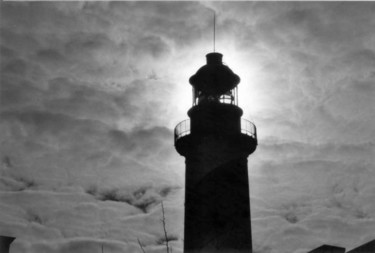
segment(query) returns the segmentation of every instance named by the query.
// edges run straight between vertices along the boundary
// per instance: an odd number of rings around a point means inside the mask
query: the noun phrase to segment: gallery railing
[[[175,128],[174,133],[174,138],[175,142],[182,137],[183,137],[190,134],[191,132],[191,124],[190,119],[186,119],[178,124]],[[241,119],[241,133],[245,134],[255,139],[257,139],[257,135],[256,126],[251,122],[245,119]]]

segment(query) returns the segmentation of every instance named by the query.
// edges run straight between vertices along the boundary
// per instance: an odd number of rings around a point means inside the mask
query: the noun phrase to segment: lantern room
[[[200,104],[213,103],[221,103],[237,105],[238,104],[237,85],[239,84],[240,80],[239,76],[234,73],[229,67],[223,64],[222,59],[223,54],[218,53],[214,52],[206,55],[207,64],[200,68],[195,75],[194,75],[188,80],[193,87],[193,106]]]

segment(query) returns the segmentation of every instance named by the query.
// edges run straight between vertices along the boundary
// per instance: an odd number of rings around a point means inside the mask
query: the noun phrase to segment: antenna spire
[[[216,13],[214,10],[214,13],[213,26],[214,24],[213,29],[214,27],[213,32],[213,52],[215,52],[215,47],[216,31]]]

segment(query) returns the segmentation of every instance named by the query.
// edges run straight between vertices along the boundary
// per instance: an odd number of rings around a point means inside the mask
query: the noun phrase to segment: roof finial
[[[213,32],[213,52],[215,52],[215,45],[216,33],[215,35],[216,31],[216,13],[214,10],[214,15],[213,26],[214,24],[213,29],[214,27]]]

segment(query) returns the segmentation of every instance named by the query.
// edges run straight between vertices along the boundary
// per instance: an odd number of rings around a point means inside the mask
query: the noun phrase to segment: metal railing
[[[174,133],[175,141],[176,141],[180,138],[190,134],[191,132],[191,124],[190,119],[186,119],[178,124],[175,128]],[[245,119],[241,119],[241,133],[245,134],[255,139],[257,139],[257,135],[256,126],[251,122]]]
[[[180,138],[184,136],[189,135],[191,131],[190,120],[191,119],[186,119],[178,124],[175,128],[174,133],[175,137],[175,141]]]
[[[254,138],[257,139],[257,135],[256,126],[251,122],[245,119],[242,119],[241,117],[241,133],[245,134]]]

